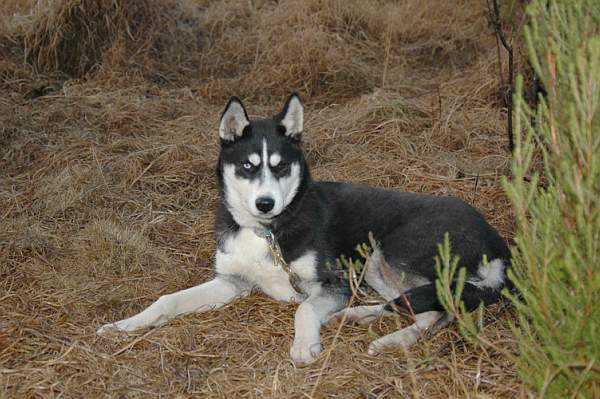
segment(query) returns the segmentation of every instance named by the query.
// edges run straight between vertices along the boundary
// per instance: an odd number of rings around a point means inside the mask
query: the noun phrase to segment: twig
[[[501,61],[500,52],[498,48],[498,54],[500,66],[500,73],[501,91],[503,91],[503,98],[507,108],[507,133],[509,140],[509,148],[512,154],[514,147],[512,122],[512,99],[514,87],[514,75],[513,52],[513,48],[508,42],[504,33],[502,26],[499,8],[497,0],[486,0],[488,8],[490,21],[493,25],[497,41],[499,40],[508,54],[508,87],[504,88],[504,80],[501,69]]]
[[[330,361],[332,351],[336,346],[338,340],[340,336],[342,327],[345,325],[347,317],[347,312],[343,313],[341,321],[337,327],[335,335],[332,343],[329,348],[325,352],[325,357],[316,379],[315,383],[311,391],[309,398],[314,398],[317,392],[317,389],[321,382],[324,373]],[[352,306],[357,298],[354,293],[353,294],[349,301],[347,306],[348,308]]]
[[[480,175],[480,170],[478,169],[474,185],[473,193],[472,198],[472,200],[475,204],[476,200],[477,192]]]
[[[133,347],[134,345],[148,337],[151,333],[152,333],[157,329],[150,329],[149,331],[142,335],[138,337],[131,342],[126,345],[112,354],[113,357],[117,356]]]
[[[443,119],[442,118],[442,100],[440,87],[439,83],[437,87],[438,104],[439,116],[439,120]]]

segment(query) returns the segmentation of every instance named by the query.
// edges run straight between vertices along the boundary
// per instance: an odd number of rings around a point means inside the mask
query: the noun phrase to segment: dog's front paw
[[[314,362],[318,357],[322,350],[321,343],[317,342],[311,344],[301,343],[295,343],[291,347],[290,354],[293,361],[296,366],[300,366],[307,365]]]
[[[134,330],[135,329],[128,325],[127,321],[125,320],[115,322],[106,324],[100,327],[96,332],[99,335],[103,336],[125,332]]]
[[[116,323],[109,323],[100,327],[96,332],[97,336],[98,335],[104,336],[120,332],[121,330],[117,327]]]

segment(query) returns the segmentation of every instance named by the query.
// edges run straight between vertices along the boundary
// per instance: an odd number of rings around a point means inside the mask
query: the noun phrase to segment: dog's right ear
[[[282,111],[273,118],[285,128],[285,135],[294,139],[300,140],[303,130],[304,108],[300,99],[297,93],[292,93],[287,100]]]
[[[250,122],[245,109],[241,101],[238,97],[232,97],[227,104],[222,114],[220,122],[219,133],[221,139],[225,141],[233,141],[237,138],[241,137],[245,128],[250,124]]]

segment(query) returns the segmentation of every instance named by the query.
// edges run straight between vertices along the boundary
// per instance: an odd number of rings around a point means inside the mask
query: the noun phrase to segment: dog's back
[[[303,243],[323,255],[321,263],[333,264],[340,255],[357,258],[356,245],[362,243],[367,243],[370,232],[378,243],[377,249],[398,276],[402,275],[407,289],[431,285],[433,301],[422,301],[422,295],[413,297],[423,305],[415,304],[420,310],[441,310],[435,291],[436,272],[434,259],[438,252],[438,244],[443,241],[445,232],[449,234],[452,245],[452,254],[460,257],[460,266],[467,268],[467,286],[464,294],[467,308],[477,307],[479,293],[483,302],[488,303],[498,299],[499,291],[505,283],[505,269],[510,261],[510,252],[504,241],[477,210],[465,202],[457,198],[391,191],[364,186],[334,182],[311,182],[306,188],[301,207],[294,215],[295,221],[303,221],[312,239],[310,243]],[[307,236],[307,232],[296,226],[297,235]],[[297,247],[299,242],[291,236],[288,240]],[[484,257],[491,261],[486,265],[482,264]],[[384,296],[389,300],[396,299],[389,294]],[[377,285],[372,278],[366,282]]]

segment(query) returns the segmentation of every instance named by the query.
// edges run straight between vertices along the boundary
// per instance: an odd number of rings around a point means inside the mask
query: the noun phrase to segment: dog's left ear
[[[304,111],[303,106],[298,94],[294,93],[293,92],[287,100],[282,111],[275,117],[276,121],[285,128],[285,135],[295,139],[300,139],[303,131],[303,115]]]

